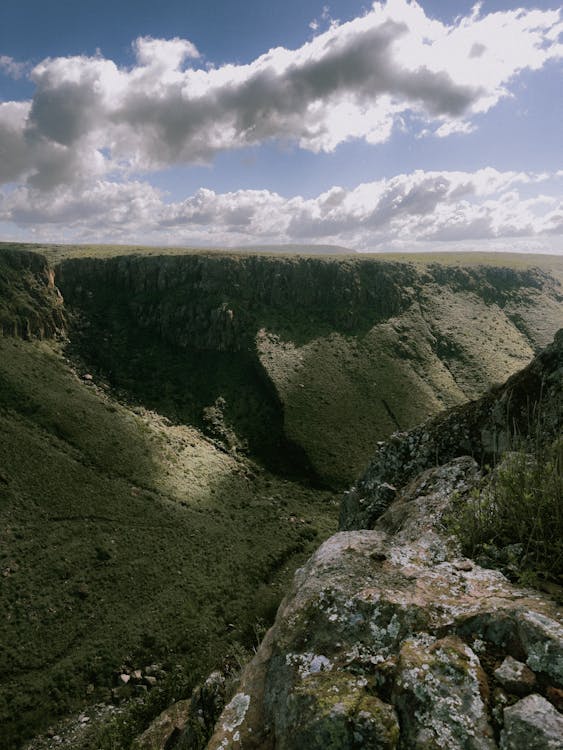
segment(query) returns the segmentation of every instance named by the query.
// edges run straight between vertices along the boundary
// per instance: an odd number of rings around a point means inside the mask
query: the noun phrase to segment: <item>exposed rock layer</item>
[[[398,429],[405,430],[444,409],[482,394],[492,383],[500,382],[529,362],[535,350],[549,342],[563,318],[563,294],[557,279],[536,268],[425,266],[365,258],[274,257],[195,253],[181,256],[65,260],[57,268],[57,279],[70,309],[78,313],[80,336],[72,335],[81,355],[112,382],[173,419],[192,422],[207,430],[202,414],[223,397],[226,447],[246,445],[270,465],[291,446],[289,465],[302,466],[302,474],[315,475],[333,486],[344,488],[364,469],[376,442]],[[178,372],[178,382],[167,382],[165,399],[160,374]]]
[[[54,273],[43,256],[31,252],[17,251],[0,248],[0,335],[24,338],[48,338],[63,333],[65,328],[65,318],[62,299],[54,281]]]

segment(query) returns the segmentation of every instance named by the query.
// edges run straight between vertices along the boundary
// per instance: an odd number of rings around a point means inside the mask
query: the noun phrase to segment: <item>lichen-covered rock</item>
[[[492,749],[497,747],[492,728],[501,729],[502,707],[494,717],[489,692],[494,686],[492,673],[507,655],[526,661],[529,668],[542,672],[542,685],[563,686],[557,661],[563,645],[560,610],[545,596],[515,587],[498,571],[484,569],[461,557],[457,542],[445,533],[441,518],[451,510],[452,499],[469,492],[480,477],[476,462],[466,457],[423,474],[404,489],[371,530],[338,533],[325,542],[297,574],[291,590],[281,605],[275,623],[242,676],[234,722],[232,706],[220,719],[207,748],[255,749],[397,747],[403,750],[445,748]]]
[[[133,750],[194,750],[203,750],[215,724],[225,705],[225,677],[220,671],[215,671],[200,685],[193,690],[191,699],[178,701],[163,711],[135,741]]]
[[[516,660],[510,656],[507,656],[499,668],[494,671],[494,676],[502,685],[507,691],[519,695],[525,695],[529,693],[534,689],[536,682],[535,674],[524,664]]]
[[[546,699],[539,695],[533,694],[519,701],[514,705],[504,710],[504,728],[502,732],[500,746],[501,750],[563,750],[563,717]]]
[[[532,670],[548,674],[559,684],[563,684],[563,623],[554,621],[541,612],[533,611],[520,613],[518,617],[518,635],[527,656],[527,664]]]
[[[134,750],[166,750],[170,747],[174,737],[178,738],[183,730],[189,715],[190,709],[190,700],[183,700],[175,703],[160,714],[150,725],[136,741],[134,745]]]
[[[309,674],[288,697],[285,712],[275,711],[275,747],[284,750],[295,748],[308,748],[312,750],[336,750],[347,747],[361,748],[368,747],[389,750],[396,748],[399,740],[399,725],[395,710],[376,696],[366,693],[366,678],[344,671]]]
[[[176,739],[173,747],[177,750],[200,750],[204,748],[213,730],[215,724],[225,706],[226,698],[225,675],[218,671],[214,671],[203,684],[196,687],[193,691],[187,715],[184,723],[185,727]]]
[[[437,639],[422,635],[405,641],[401,649],[392,699],[398,710],[401,721],[403,746],[416,750],[439,750],[444,747],[450,750],[491,750],[496,747],[486,708],[488,693],[487,679],[476,655],[465,643],[455,636]]]

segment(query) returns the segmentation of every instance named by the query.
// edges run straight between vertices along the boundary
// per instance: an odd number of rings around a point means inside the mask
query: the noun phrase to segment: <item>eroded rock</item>
[[[291,590],[281,605],[275,623],[241,678],[236,705],[222,715],[207,748],[272,749],[390,747],[431,750],[441,748],[486,749],[498,747],[495,733],[501,730],[506,700],[490,700],[494,671],[508,654],[542,674],[542,684],[557,688],[563,685],[559,659],[563,645],[560,610],[548,598],[536,592],[515,587],[500,572],[483,568],[462,558],[457,540],[446,534],[442,519],[451,509],[452,500],[470,492],[480,477],[476,462],[463,456],[444,466],[426,472],[409,484],[370,530],[337,533],[325,542],[297,574]]]
[[[489,692],[486,676],[475,653],[460,639],[452,635],[439,640],[424,634],[405,641],[402,645],[392,699],[398,710],[401,720],[403,746],[417,750],[428,750],[432,748],[447,748],[451,750],[491,750],[496,747],[486,707]]]
[[[519,701],[514,705],[504,710],[504,728],[501,735],[500,750],[561,750],[563,746],[563,717],[546,699],[539,695],[533,694]]]
[[[514,659],[510,656],[507,656],[500,667],[495,670],[494,675],[496,678],[507,691],[519,695],[525,695],[529,693],[534,689],[536,682],[535,674],[524,664]]]

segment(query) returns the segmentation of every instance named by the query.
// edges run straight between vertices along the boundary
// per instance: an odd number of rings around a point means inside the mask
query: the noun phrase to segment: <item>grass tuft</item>
[[[484,487],[476,491],[460,507],[452,529],[460,539],[464,553],[471,557],[495,563],[510,575],[524,583],[536,583],[544,578],[561,583],[563,579],[563,440],[559,440],[547,449],[539,448],[532,455],[523,450],[507,454]]]

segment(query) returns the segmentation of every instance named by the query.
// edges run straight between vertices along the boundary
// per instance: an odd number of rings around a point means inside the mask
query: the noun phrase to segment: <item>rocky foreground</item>
[[[140,740],[139,747],[284,750],[346,748],[485,750],[552,750],[563,747],[563,612],[556,602],[540,592],[513,585],[499,570],[485,569],[462,555],[458,540],[449,534],[444,521],[483,480],[478,463],[464,451],[483,456],[501,441],[505,448],[514,440],[524,408],[542,411],[544,434],[549,439],[562,433],[563,334],[560,330],[553,345],[497,392],[381,446],[377,458],[343,503],[341,523],[347,528],[328,539],[298,573],[269,631],[217,721],[224,688],[221,677],[215,673],[186,706],[182,716],[164,717]],[[427,468],[432,458],[442,465]],[[371,528],[353,528],[362,521]]]
[[[466,750],[563,748],[563,717],[555,706],[563,707],[563,632],[561,611],[544,596],[512,586],[500,572],[483,569],[461,556],[456,543],[441,530],[441,519],[453,501],[474,487],[480,474],[472,458],[459,458],[442,467],[425,472],[409,485],[375,524],[375,529],[338,533],[325,542],[296,577],[292,589],[280,609],[275,624],[243,676],[240,688],[225,710],[207,747],[258,748],[458,748]]]

